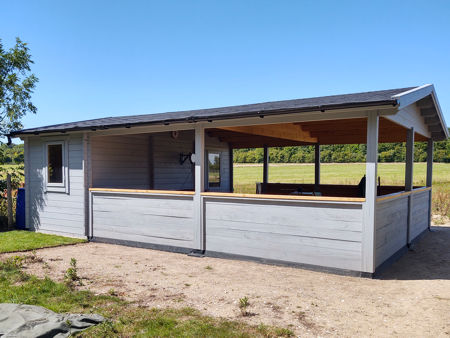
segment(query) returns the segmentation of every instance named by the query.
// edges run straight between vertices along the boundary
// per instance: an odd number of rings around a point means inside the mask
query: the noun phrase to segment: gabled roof
[[[423,87],[413,87],[367,92],[309,98],[269,102],[225,107],[163,113],[101,118],[76,122],[66,123],[26,129],[15,131],[10,136],[59,132],[65,132],[85,130],[92,130],[145,125],[166,124],[228,119],[266,115],[274,115],[300,112],[362,107],[366,107],[387,105],[398,106],[402,98],[402,93],[409,93]],[[444,132],[448,137],[446,129]]]

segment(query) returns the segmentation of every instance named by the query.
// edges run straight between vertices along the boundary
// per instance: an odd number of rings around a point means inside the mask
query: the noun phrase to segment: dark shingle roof
[[[189,121],[216,120],[261,115],[276,114],[331,109],[357,107],[390,104],[397,105],[397,100],[393,96],[417,87],[403,88],[359,93],[318,97],[251,104],[216,108],[171,112],[155,114],[135,115],[116,117],[111,117],[59,124],[35,128],[25,129],[13,132],[11,135],[43,133],[54,132],[83,130],[109,128],[151,124],[176,123]]]

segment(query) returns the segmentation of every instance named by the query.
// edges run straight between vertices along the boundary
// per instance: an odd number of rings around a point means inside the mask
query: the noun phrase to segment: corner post
[[[263,159],[263,192],[264,194],[267,190],[268,177],[269,173],[268,174],[269,166],[269,153],[268,148],[265,144],[264,146]]]
[[[194,234],[195,232],[194,241],[195,241],[193,250],[199,250],[203,252],[205,249],[205,235],[203,211],[203,206],[201,193],[204,191],[205,179],[205,134],[204,125],[198,124],[195,128],[195,171],[194,169],[195,177],[194,181],[195,183],[194,206]]]
[[[320,144],[316,142],[315,147],[315,189],[317,192],[320,188]]]
[[[406,142],[406,155],[405,178],[405,191],[411,191],[413,187],[413,172],[414,150],[414,128],[411,128],[407,130]]]
[[[234,177],[233,165],[234,163],[234,154],[232,145],[230,142],[229,147],[229,183],[230,181],[229,190],[230,192],[234,192],[234,181],[233,183]]]
[[[406,142],[406,154],[405,177],[405,191],[413,191],[413,173],[414,151],[414,128],[407,129]],[[408,197],[407,235],[407,246],[410,247],[411,243],[411,236],[410,232],[412,215],[412,206],[413,208],[412,194],[409,194]]]
[[[430,138],[427,143],[427,165],[426,182],[426,186],[431,188],[432,186],[432,180],[433,158],[433,152],[434,144],[432,139]],[[431,226],[432,204],[432,191],[430,188],[428,199],[429,199],[428,208],[429,213],[428,218],[428,229],[431,230]]]
[[[427,164],[426,181],[426,185],[427,187],[431,187],[432,185],[432,178],[433,160],[433,156],[434,144],[432,139],[430,138],[427,143]]]
[[[34,230],[34,226],[31,225],[31,211],[30,213],[31,208],[30,201],[31,203],[30,195],[31,191],[30,186],[30,162],[29,157],[30,159],[29,144],[29,137],[24,137],[24,167],[25,189],[25,228],[30,230]]]
[[[372,112],[368,114],[367,123],[367,142],[366,171],[365,194],[363,229],[362,240],[362,271],[371,274],[375,272],[376,265],[375,262],[375,255],[376,213],[377,185],[377,171],[378,149],[379,117],[377,112]]]

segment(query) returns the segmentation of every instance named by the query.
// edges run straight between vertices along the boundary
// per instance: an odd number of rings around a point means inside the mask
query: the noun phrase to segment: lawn
[[[51,247],[86,242],[86,240],[82,239],[71,238],[27,231],[11,231],[7,232],[0,232],[0,253],[20,251],[27,251],[47,247]]]
[[[321,183],[326,184],[358,184],[360,180],[365,173],[365,164],[361,163],[347,163],[343,164],[321,164]],[[269,182],[295,183],[314,183],[314,164],[269,164]],[[234,164],[234,186],[236,192],[255,192],[255,182],[262,182],[262,165]],[[382,185],[404,185],[405,169],[405,163],[380,163],[378,166],[378,176],[380,176]],[[450,183],[450,164],[446,163],[435,163],[433,173],[433,184],[438,184]],[[426,163],[414,163],[414,185],[424,185],[426,178]]]
[[[450,163],[433,163],[433,214],[450,217]],[[358,184],[360,180],[365,173],[365,163],[346,163],[344,164],[321,164],[321,184]],[[269,169],[269,182],[288,183],[314,183],[314,164],[270,164]],[[239,193],[255,193],[255,182],[262,182],[262,177],[263,171],[262,164],[234,164],[233,172],[234,188],[234,192]],[[404,185],[405,169],[405,163],[378,163],[378,174],[382,185]],[[426,163],[414,163],[413,185],[425,186],[426,176]]]
[[[111,291],[109,295],[96,295],[89,291],[78,291],[71,283],[59,283],[47,278],[41,279],[23,272],[23,264],[32,261],[38,260],[39,256],[33,255],[15,256],[0,261],[0,303],[19,303],[42,306],[56,312],[89,313],[94,312],[103,315],[107,321],[74,336],[93,337],[109,337],[114,336],[125,337],[136,336],[149,337],[175,336],[192,337],[196,336],[207,337],[269,337],[292,336],[292,331],[285,329],[263,325],[253,326],[237,321],[232,321],[201,315],[199,311],[191,308],[171,309],[150,309],[139,307],[116,296]],[[72,270],[71,276],[76,276],[77,272]]]

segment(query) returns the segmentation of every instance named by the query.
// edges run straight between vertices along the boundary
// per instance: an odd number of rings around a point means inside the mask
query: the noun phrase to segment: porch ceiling
[[[218,128],[207,129],[207,134],[213,137],[218,137],[221,141],[230,143],[233,148],[244,148],[268,146],[289,146],[313,144],[318,142],[322,144],[361,144],[366,143],[367,125],[367,121],[364,117],[355,119],[347,119],[328,121],[321,121],[294,123],[273,124],[267,125]],[[398,142],[406,142],[406,130],[407,129],[385,118],[380,117],[379,128],[379,143]],[[415,141],[427,141],[425,137],[416,133],[415,136]]]

